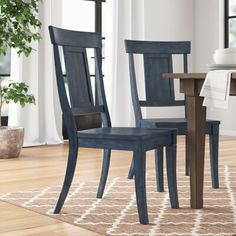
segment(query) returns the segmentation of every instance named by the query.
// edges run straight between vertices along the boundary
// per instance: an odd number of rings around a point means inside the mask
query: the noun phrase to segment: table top
[[[163,78],[168,79],[172,79],[176,78],[183,79],[197,79],[201,80],[206,78],[207,73],[163,73]],[[236,79],[236,73],[234,73],[236,72],[232,73],[232,77],[230,78],[235,79]]]
[[[180,92],[185,93],[185,95],[188,95],[199,94],[201,90],[203,84],[207,73],[163,73],[163,78],[168,79],[180,79]],[[232,96],[236,96],[236,73],[232,73],[232,77],[230,88],[230,95]],[[197,84],[192,82],[196,82],[197,80]]]

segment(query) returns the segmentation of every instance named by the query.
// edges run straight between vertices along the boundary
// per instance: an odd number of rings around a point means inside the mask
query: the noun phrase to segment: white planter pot
[[[18,157],[20,153],[23,144],[24,132],[24,128],[20,127],[15,127],[3,126],[1,127],[0,128],[0,159],[2,159]]]

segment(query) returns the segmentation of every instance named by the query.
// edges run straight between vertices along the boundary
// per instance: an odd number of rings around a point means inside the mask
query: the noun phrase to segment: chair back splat
[[[99,33],[82,32],[60,29],[55,27],[49,26],[49,30],[54,51],[54,56],[59,97],[61,106],[68,132],[69,139],[77,130],[73,116],[90,114],[91,113],[101,113],[103,125],[105,127],[111,127],[111,122],[104,92],[104,88],[100,62],[98,59],[99,51],[102,47],[101,40]],[[95,105],[93,95],[91,83],[91,78],[88,65],[87,48],[94,48],[95,70],[95,77],[98,96],[98,105]],[[61,46],[64,58],[67,82],[68,82],[69,100],[67,96],[60,58],[59,46]],[[71,140],[75,140],[73,137]]]
[[[161,77],[163,73],[172,73],[173,71],[172,55],[178,54],[182,54],[183,58],[184,72],[187,72],[187,56],[190,52],[190,42],[163,42],[155,41],[157,42],[147,41],[125,40],[126,50],[129,55],[130,77],[131,80],[132,98],[134,106],[135,116],[137,118],[142,119],[141,107],[147,107],[174,106],[181,106],[185,105],[185,100],[175,100],[175,97],[173,80],[165,80]],[[140,100],[138,96],[135,73],[134,54],[139,54],[143,55],[145,86],[146,100]],[[139,121],[136,118],[136,125]]]

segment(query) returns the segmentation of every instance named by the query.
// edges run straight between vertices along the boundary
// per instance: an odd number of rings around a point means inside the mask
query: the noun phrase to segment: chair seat
[[[179,134],[185,135],[187,132],[187,120],[184,118],[154,118],[152,119],[142,119],[140,123],[142,128],[151,128],[155,127],[160,128],[175,128],[179,131],[176,132]],[[212,132],[211,126],[214,125],[219,125],[220,123],[220,121],[214,120],[207,120],[206,123],[206,128],[205,132],[208,134]]]
[[[79,145],[83,147],[101,148],[106,149],[123,150],[127,150],[134,151],[135,147],[142,145],[142,149],[146,151],[157,148],[163,146],[173,145],[176,141],[176,137],[177,129],[160,129],[126,128],[122,128],[116,127],[114,128],[99,128],[86,130],[77,132]]]
[[[176,129],[164,129],[166,128],[154,130],[156,129],[142,128],[124,128],[116,127],[112,128],[107,127],[103,128],[99,128],[91,129],[80,131],[77,132],[78,136],[78,138],[83,138],[104,139],[111,139],[122,140],[126,139],[133,140],[142,140],[163,137],[163,135],[168,135],[168,136],[176,133]]]

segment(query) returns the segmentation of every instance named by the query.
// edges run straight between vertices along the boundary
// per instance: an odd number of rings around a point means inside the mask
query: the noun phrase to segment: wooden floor
[[[36,147],[23,149],[20,158],[5,160],[0,160],[0,194],[10,192],[35,188],[58,185],[62,183],[64,175],[67,157],[68,146],[66,145]],[[79,236],[94,236],[99,234],[91,232],[75,226],[38,214],[19,207],[0,201],[0,236],[18,236],[25,235],[48,236],[60,235]],[[102,151],[94,149],[80,149],[76,174],[75,178],[82,181],[89,180],[98,179],[100,174],[101,160]],[[131,153],[127,152],[113,151],[112,156],[109,177],[118,176],[126,176],[127,174],[131,158]],[[220,164],[236,165],[236,138],[228,137],[220,137]],[[184,140],[181,136],[178,140],[178,166],[184,166]],[[147,161],[147,169],[153,169],[154,163],[153,153],[149,151]],[[206,149],[206,161],[209,161],[208,139]]]

